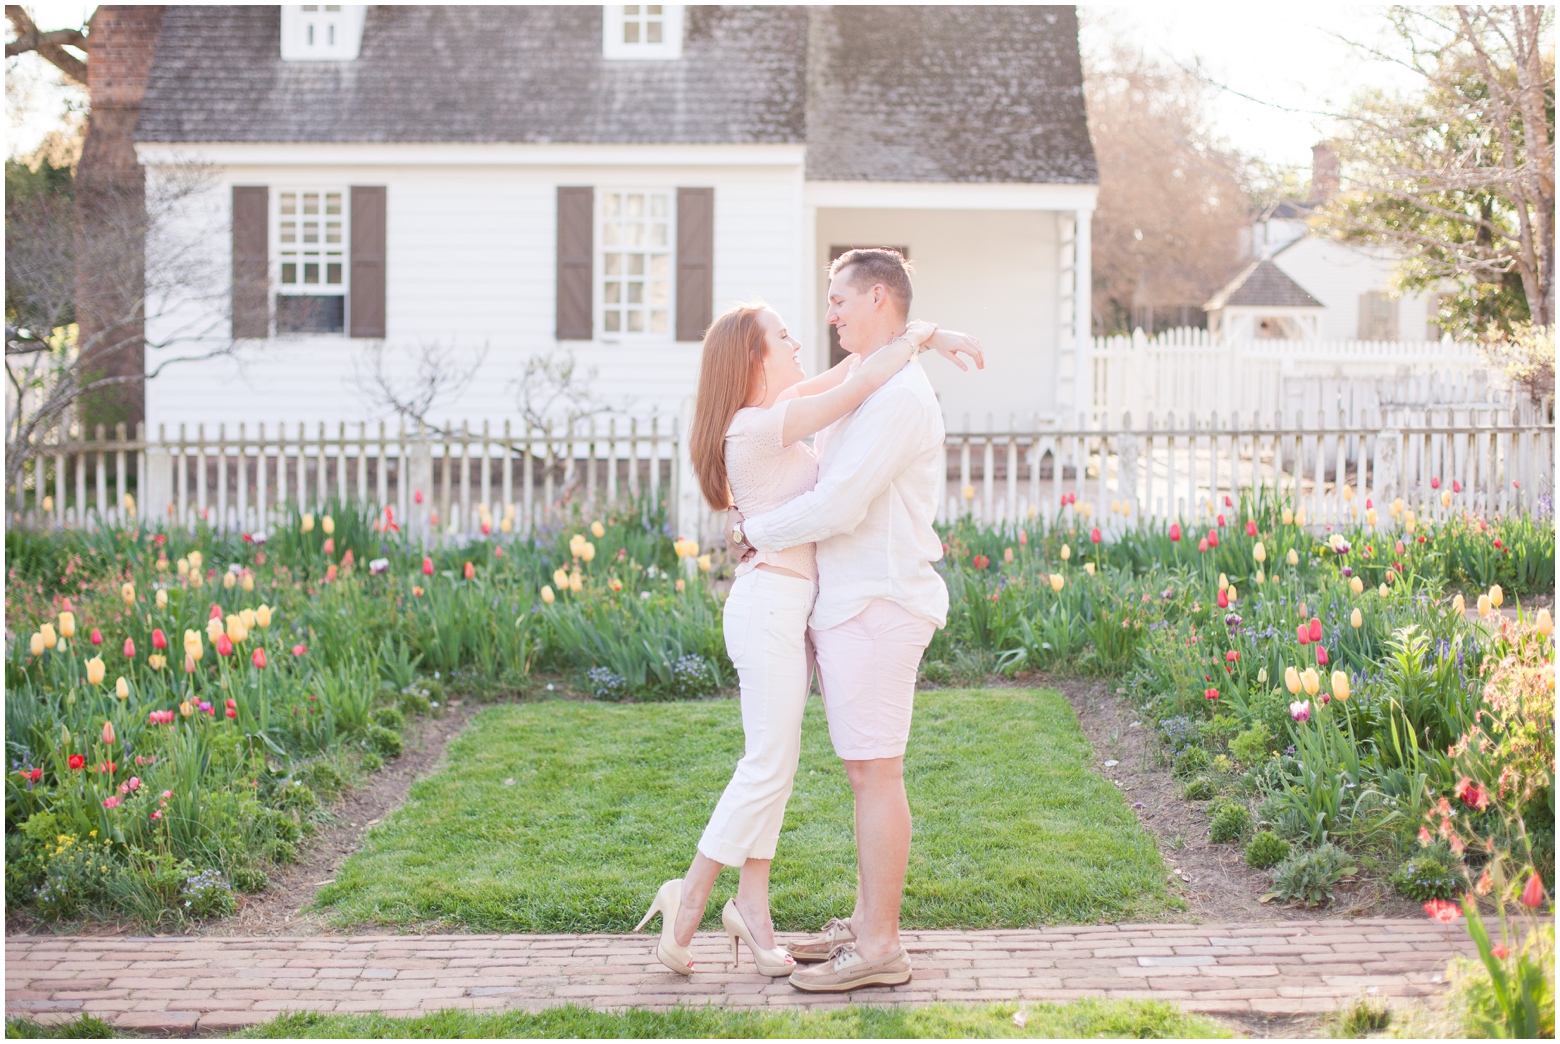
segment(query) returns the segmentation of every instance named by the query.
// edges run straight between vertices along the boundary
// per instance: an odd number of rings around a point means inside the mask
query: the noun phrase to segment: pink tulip
[[[1102,542],[1102,536],[1101,531],[1098,527],[1094,527],[1091,531],[1091,535],[1090,536],[1091,542],[1097,544]]]
[[[100,646],[103,642],[103,638],[99,629],[93,628],[90,633],[89,638],[90,643],[95,646]]]
[[[1535,909],[1542,905],[1546,897],[1546,893],[1540,877],[1534,872],[1530,877],[1520,897],[1520,901],[1524,905]]]
[[[233,654],[234,650],[234,645],[227,635],[224,633],[218,636],[216,643],[216,651],[221,656],[228,656]]]
[[[1254,520],[1248,520],[1246,527],[1246,532],[1249,537],[1256,537],[1258,530]]]
[[[1172,523],[1169,529],[1169,538],[1174,542],[1179,542],[1182,537],[1181,528],[1178,523]]]
[[[434,572],[434,565],[431,557],[424,557],[422,564],[422,573],[426,576],[431,576]]]
[[[267,660],[264,648],[256,648],[252,654],[251,659],[253,666],[258,669],[264,669],[267,665]]]
[[[114,809],[120,805],[121,799],[119,795],[112,795],[102,801],[102,805],[107,809]]]
[[[124,643],[123,650],[124,656],[129,659],[133,659],[136,654],[136,648],[132,638],[127,637]]]
[[[303,657],[307,652],[307,647],[302,643],[298,643],[293,646],[291,650],[292,655],[296,657]]]
[[[1309,644],[1310,640],[1310,628],[1303,623],[1298,625],[1296,631],[1298,643],[1303,646]]]
[[[1329,656],[1324,646],[1318,644],[1316,647],[1316,658],[1318,666],[1327,666],[1329,662]]]
[[[1309,627],[1309,637],[1311,642],[1321,642],[1323,635],[1323,631],[1322,624],[1319,618],[1314,617],[1310,620]]]

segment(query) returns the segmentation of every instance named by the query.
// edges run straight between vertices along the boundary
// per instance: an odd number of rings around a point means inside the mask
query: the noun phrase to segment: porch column
[[[1095,406],[1094,391],[1094,373],[1092,363],[1092,279],[1091,234],[1092,210],[1079,209],[1074,212],[1073,277],[1074,281],[1072,289],[1073,305],[1075,377],[1074,386],[1077,399],[1077,409],[1092,418]]]

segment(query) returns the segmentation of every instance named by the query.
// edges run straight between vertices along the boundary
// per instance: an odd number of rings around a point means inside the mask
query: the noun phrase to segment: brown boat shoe
[[[814,963],[828,960],[835,949],[846,943],[856,941],[849,919],[831,918],[824,926],[819,934],[803,942],[785,947],[798,963]]]
[[[902,947],[883,959],[869,961],[856,950],[855,942],[840,945],[829,960],[821,964],[794,971],[788,979],[793,987],[810,992],[844,992],[868,986],[880,985],[893,986],[908,982],[912,974],[911,961]]]

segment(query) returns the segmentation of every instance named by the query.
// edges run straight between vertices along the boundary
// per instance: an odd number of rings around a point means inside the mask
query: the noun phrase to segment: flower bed
[[[326,516],[301,515],[263,540],[244,535],[126,530],[7,533],[7,901],[46,918],[125,917],[166,925],[231,909],[235,892],[263,887],[267,867],[291,858],[321,807],[353,776],[398,753],[406,718],[431,710],[445,690],[530,692],[539,672],[607,700],[706,696],[734,680],[723,646],[714,563],[647,511],[631,511],[523,540],[490,523],[488,539],[427,551],[402,539],[392,521],[336,506]],[[1524,623],[1467,620],[1451,586],[1485,589],[1491,602],[1550,589],[1554,558],[1553,517],[1423,522],[1399,503],[1380,518],[1368,502],[1359,529],[1315,534],[1280,504],[1264,497],[1210,511],[1201,526],[1139,527],[1107,541],[1082,503],[1021,531],[950,526],[943,569],[953,601],[948,627],[935,638],[922,670],[927,680],[1047,669],[1112,674],[1157,726],[1190,798],[1217,801],[1220,836],[1275,861],[1275,890],[1283,901],[1324,902],[1334,880],[1366,863],[1386,874],[1411,854],[1458,875],[1480,860],[1452,842],[1460,823],[1519,848],[1553,881],[1553,741],[1540,700],[1498,728],[1547,734],[1549,777],[1515,809],[1521,836],[1467,799],[1469,779],[1499,790],[1499,771],[1469,763],[1475,718],[1490,705],[1482,671],[1513,660],[1553,678],[1548,613]],[[1446,877],[1423,865],[1401,878],[1420,892]],[[1505,732],[1488,740],[1495,769],[1503,767]]]

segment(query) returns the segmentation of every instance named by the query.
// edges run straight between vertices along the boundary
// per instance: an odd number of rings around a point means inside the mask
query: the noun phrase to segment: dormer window
[[[638,5],[605,5],[603,11],[603,56],[615,60],[667,60],[681,58],[684,5]]]
[[[284,5],[281,9],[281,58],[287,61],[349,61],[358,58],[366,8],[362,5]]]

